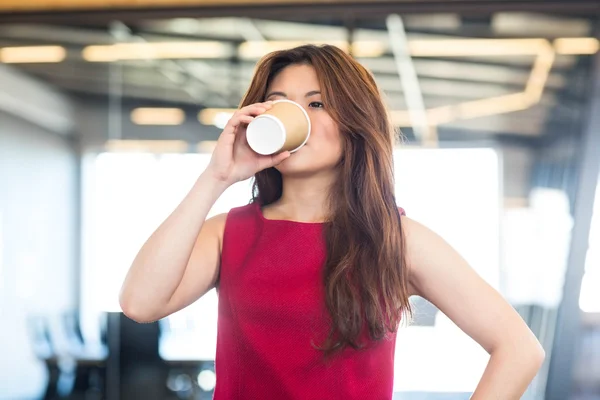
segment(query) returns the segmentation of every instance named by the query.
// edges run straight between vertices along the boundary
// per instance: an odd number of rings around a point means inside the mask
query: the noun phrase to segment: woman
[[[334,46],[305,46],[269,54],[261,62],[241,106],[223,130],[209,164],[185,198],[142,247],[124,281],[120,299],[124,314],[139,322],[155,321],[186,307],[215,286],[219,293],[219,309],[215,399],[392,399],[394,348],[399,321],[410,315],[409,296],[419,295],[433,303],[492,356],[472,399],[519,399],[543,362],[544,353],[537,340],[510,305],[469,267],[463,258],[435,233],[404,215],[395,203],[392,154],[394,137],[381,96],[371,75],[358,63]],[[245,128],[253,118],[271,108],[271,101],[286,98],[304,105],[313,125],[309,142],[294,154],[285,152],[272,156],[259,156],[250,149],[245,139]],[[255,176],[254,200],[248,205],[205,220],[210,209],[228,186]]]

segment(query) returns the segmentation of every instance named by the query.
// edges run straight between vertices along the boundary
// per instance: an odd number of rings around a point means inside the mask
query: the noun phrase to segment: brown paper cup
[[[294,152],[301,148],[307,141],[310,135],[311,126],[310,119],[305,109],[299,104],[289,100],[276,100],[268,111],[258,116],[248,125],[246,135],[249,146],[257,153],[263,155],[269,155],[284,151]]]

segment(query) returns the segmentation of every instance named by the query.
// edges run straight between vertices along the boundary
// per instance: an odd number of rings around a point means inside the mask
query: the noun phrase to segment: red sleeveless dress
[[[329,330],[329,320],[324,298],[322,271],[326,256],[321,223],[309,223],[265,219],[258,203],[232,209],[228,215],[224,235],[218,289],[218,330],[215,366],[216,374],[215,400],[259,399],[264,400],[293,399],[303,400],[366,399],[390,400],[393,392],[394,358],[396,334],[390,334],[381,342],[370,342],[366,349],[358,350],[347,348],[330,359],[324,360],[321,352],[313,347],[312,343],[321,345]]]

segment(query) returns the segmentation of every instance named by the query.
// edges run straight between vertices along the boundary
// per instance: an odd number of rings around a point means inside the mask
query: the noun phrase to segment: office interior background
[[[270,51],[306,43],[329,43],[343,48],[372,71],[386,99],[392,120],[404,137],[395,151],[396,197],[409,216],[439,232],[516,308],[544,346],[547,360],[523,398],[541,400],[600,400],[600,196],[598,192],[600,154],[600,4],[596,1],[405,0],[401,1],[182,1],[4,1],[0,2],[0,399],[211,399],[215,382],[214,363],[218,298],[214,290],[189,307],[156,323],[139,325],[121,315],[117,297],[124,275],[144,240],[176,206],[206,166],[217,137],[248,86],[257,60]],[[432,305],[417,297],[414,323],[398,330],[394,391],[395,399],[468,399],[484,369],[489,355]],[[210,216],[249,203],[251,180],[231,186],[212,208]]]

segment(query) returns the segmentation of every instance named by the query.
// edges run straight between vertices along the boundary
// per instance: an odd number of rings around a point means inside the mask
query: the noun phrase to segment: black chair
[[[157,400],[166,400],[169,395],[166,385],[168,374],[167,367],[159,355],[159,344],[160,328],[157,322],[141,324],[133,321],[120,312],[108,313],[108,336],[110,352],[107,362],[107,398]]]
[[[100,320],[100,333],[93,337],[85,336],[82,331],[79,315],[78,311],[70,311],[62,314],[61,318],[63,329],[64,341],[67,345],[67,352],[69,356],[75,363],[74,378],[73,385],[69,394],[68,398],[73,400],[78,399],[104,398],[105,389],[105,380],[106,362],[108,354],[108,348],[106,343],[105,326]]]

